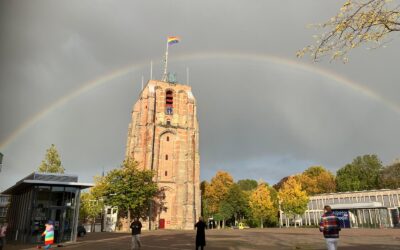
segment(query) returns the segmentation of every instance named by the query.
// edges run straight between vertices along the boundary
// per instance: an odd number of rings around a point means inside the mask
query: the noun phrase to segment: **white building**
[[[351,192],[346,192],[323,194],[312,196],[310,198],[306,212],[299,219],[303,225],[314,226],[318,226],[320,218],[323,213],[323,209],[325,205],[330,205],[341,221],[343,227],[362,228],[387,228],[400,226],[399,220],[400,198],[400,189],[388,190],[387,188],[382,190],[357,191]],[[284,214],[282,212],[281,226],[288,224],[288,221]],[[294,225],[294,221],[289,222]]]

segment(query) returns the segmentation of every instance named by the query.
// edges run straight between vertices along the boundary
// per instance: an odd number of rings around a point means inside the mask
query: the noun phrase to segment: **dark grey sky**
[[[307,24],[321,22],[335,14],[342,1],[301,0],[251,1],[189,1],[162,0],[158,1],[0,1],[0,151],[5,154],[3,170],[0,174],[0,189],[6,188],[36,169],[43,158],[46,150],[52,143],[56,144],[67,172],[78,174],[81,181],[92,182],[92,176],[118,166],[123,159],[131,108],[139,95],[142,74],[148,81],[150,60],[154,60],[154,75],[159,79],[167,35],[180,35],[183,41],[170,49],[170,71],[177,72],[179,82],[186,82],[185,68],[190,67],[190,82],[198,104],[200,127],[201,179],[210,179],[219,168],[231,172],[236,179],[246,178],[263,179],[273,184],[284,176],[302,171],[312,165],[323,165],[334,172],[358,155],[377,153],[386,165],[400,156],[400,113],[393,109],[400,110],[398,67],[400,40],[397,34],[387,48],[375,50],[359,49],[352,53],[348,64],[322,62],[314,65],[307,59],[295,59],[296,51],[311,42],[315,31],[306,28]],[[86,83],[109,76],[128,65],[137,65],[131,71],[79,92]],[[353,84],[372,92],[374,98],[352,88],[340,78],[347,78]],[[62,97],[80,92],[62,104],[54,106]],[[33,117],[40,117],[19,133],[18,128],[30,121]],[[46,110],[50,111],[41,117],[36,115]],[[275,61],[271,56],[281,58]]]

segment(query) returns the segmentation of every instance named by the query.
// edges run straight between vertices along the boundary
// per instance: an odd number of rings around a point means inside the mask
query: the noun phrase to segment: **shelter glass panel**
[[[398,198],[398,195],[397,194],[393,194],[393,200],[395,204],[393,205],[396,206],[400,206]]]
[[[390,207],[389,195],[388,197],[388,195],[384,195],[383,198],[383,202],[384,206],[389,207]]]

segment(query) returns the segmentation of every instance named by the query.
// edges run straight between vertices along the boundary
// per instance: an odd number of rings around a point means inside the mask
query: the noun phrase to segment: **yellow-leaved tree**
[[[330,56],[331,60],[341,59],[345,62],[348,60],[347,55],[350,50],[359,47],[364,44],[369,45],[373,48],[380,47],[388,41],[388,35],[392,33],[400,30],[400,12],[399,8],[400,4],[398,0],[346,0],[336,15],[324,23],[316,25],[318,28],[323,29],[323,33],[316,36],[316,43],[308,46],[297,52],[298,58],[306,54],[310,54],[315,62],[323,56]]]
[[[249,199],[249,203],[253,217],[260,220],[261,226],[262,229],[263,227],[264,221],[267,220],[273,221],[276,220],[278,210],[273,201],[272,200],[271,194],[266,183],[262,183],[258,185],[258,186],[251,194]]]
[[[324,193],[330,193],[336,191],[336,184],[334,175],[328,170],[321,166],[312,166],[303,172],[303,173],[296,176],[297,181],[299,181],[302,187],[307,193],[308,195],[312,195]]]
[[[210,184],[205,186],[205,191],[204,198],[206,202],[207,207],[204,209],[211,215],[216,215],[219,211],[221,202],[225,200],[227,196],[230,189],[234,182],[232,177],[229,173],[222,171],[218,171],[214,177],[211,180]]]
[[[285,214],[289,218],[296,218],[296,216],[301,215],[306,211],[309,199],[306,191],[302,190],[301,184],[297,181],[295,177],[291,176],[284,182],[278,193],[279,200],[281,205],[281,209]]]

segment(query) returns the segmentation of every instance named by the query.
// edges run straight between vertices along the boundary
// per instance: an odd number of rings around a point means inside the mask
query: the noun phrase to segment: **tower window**
[[[169,89],[166,93],[166,104],[165,102],[166,110],[166,114],[168,115],[172,115],[173,113],[173,92],[170,90]]]
[[[167,126],[170,126],[171,124],[170,120],[167,120]]]
[[[165,170],[165,176],[169,175],[168,174],[167,170],[166,172]]]
[[[168,155],[165,155],[165,160],[168,160]]]
[[[169,141],[169,136],[167,136],[166,139],[166,141]]]

